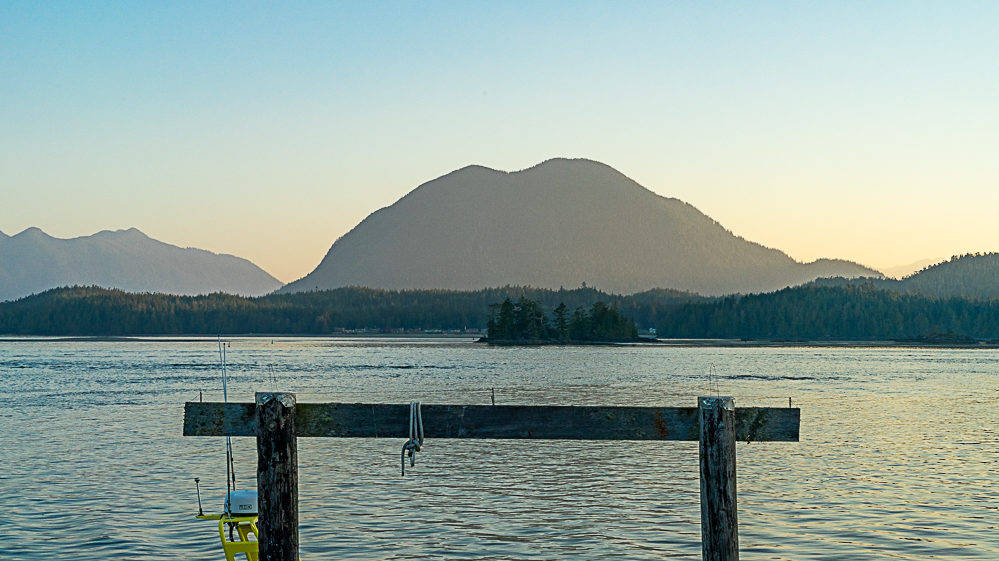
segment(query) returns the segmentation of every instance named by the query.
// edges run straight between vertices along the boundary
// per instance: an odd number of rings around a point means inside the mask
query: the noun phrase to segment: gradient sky
[[[737,234],[804,260],[837,256],[879,268],[970,252],[999,249],[999,2],[395,2],[317,3],[187,2],[22,2],[0,1],[0,230],[10,235],[34,225],[59,238],[133,226],[162,241],[247,257],[286,283],[311,272],[334,241],[374,210],[391,204],[419,184],[471,163],[515,171],[552,157],[584,157],[607,163],[655,192],[689,202]]]

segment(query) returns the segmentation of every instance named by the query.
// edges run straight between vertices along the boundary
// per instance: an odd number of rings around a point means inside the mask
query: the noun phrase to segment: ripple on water
[[[333,401],[489,403],[494,389],[498,403],[688,405],[715,391],[735,395],[739,405],[780,405],[790,396],[802,410],[802,440],[798,443],[739,444],[740,545],[745,559],[999,559],[996,497],[998,433],[994,425],[999,383],[996,352],[895,349],[489,348],[462,342],[301,339],[233,339],[229,351],[233,400],[249,401],[257,390],[295,391],[303,401]],[[303,558],[544,560],[700,558],[697,447],[692,443],[598,442],[430,441],[404,479],[398,476],[400,440],[302,439],[300,461]],[[0,513],[3,560],[49,559],[71,551],[75,559],[219,559],[215,523],[194,520],[197,505],[192,478],[200,476],[205,507],[216,509],[225,490],[222,439],[180,437],[183,401],[221,399],[216,341],[83,342],[0,342]],[[234,439],[238,485],[254,487],[255,449],[251,439]]]

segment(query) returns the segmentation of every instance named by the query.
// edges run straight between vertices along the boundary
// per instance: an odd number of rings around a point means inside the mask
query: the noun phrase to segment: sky
[[[164,242],[246,257],[286,283],[312,272],[333,242],[378,208],[388,206],[420,184],[472,163],[512,172],[554,157],[580,157],[605,162],[660,195],[684,200],[746,239],[783,250],[798,261],[840,257],[880,269],[972,252],[999,250],[999,2],[585,2],[52,2],[0,1],[0,230],[11,236],[33,225],[63,239],[133,226]]]

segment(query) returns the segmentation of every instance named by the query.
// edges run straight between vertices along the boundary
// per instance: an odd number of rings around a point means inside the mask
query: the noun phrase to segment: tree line
[[[656,290],[625,296],[608,294],[592,288],[551,290],[522,287],[505,287],[471,291],[425,290],[392,291],[357,287],[249,298],[224,294],[185,296],[134,293],[94,287],[60,288],[0,305],[0,334],[114,336],[118,335],[251,334],[323,335],[362,329],[389,332],[404,330],[486,330],[492,317],[495,329],[506,300],[522,318],[522,331],[532,336],[552,328],[556,340],[569,330],[569,337],[585,341],[583,313],[592,325],[604,325],[601,316],[607,309],[630,319],[641,330],[654,327],[662,338],[730,338],[796,340],[868,340],[913,339],[943,332],[982,340],[999,340],[999,299],[931,298],[903,291],[883,289],[872,281],[839,285],[816,283],[765,294],[708,298],[678,291]],[[578,311],[577,331],[574,337],[571,324]],[[540,322],[535,305],[545,317]],[[528,309],[517,312],[519,302]]]
[[[988,341],[999,341],[999,299],[985,300],[971,300],[963,298],[930,298],[902,291],[882,289],[870,282],[827,287],[816,283],[765,294],[730,296],[707,302],[681,304],[665,312],[659,323],[659,336],[674,338],[730,338],[784,340],[916,340],[939,334],[950,334]]]
[[[54,289],[11,302],[0,302],[0,334],[27,335],[80,335],[87,336],[217,334],[321,335],[353,330],[369,330],[389,332],[430,330],[437,331],[486,330],[490,304],[507,299],[527,298],[550,309],[562,302],[571,309],[588,308],[595,302],[602,301],[627,313],[639,321],[652,322],[655,312],[668,303],[701,298],[681,291],[659,290],[627,297],[612,295],[590,288],[552,290],[512,286],[470,291],[433,290],[388,290],[354,287],[257,297],[243,297],[220,293],[198,296],[182,296],[153,293],[131,293],[115,289],[78,286]]]

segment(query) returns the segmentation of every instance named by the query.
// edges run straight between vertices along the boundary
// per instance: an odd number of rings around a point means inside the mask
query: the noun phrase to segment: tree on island
[[[561,343],[578,342],[601,342],[633,340],[637,338],[637,329],[633,321],[623,316],[616,308],[601,301],[595,302],[588,311],[582,307],[578,307],[569,318],[566,305],[562,301],[553,311],[555,323],[550,322],[540,302],[522,296],[515,304],[507,297],[502,303],[490,305],[487,323],[487,337],[490,342],[511,342],[536,343],[557,342]]]
[[[564,302],[562,302],[553,310],[554,316],[554,322],[553,327],[558,340],[562,342],[568,341],[569,337],[569,321],[567,313],[567,307]]]

